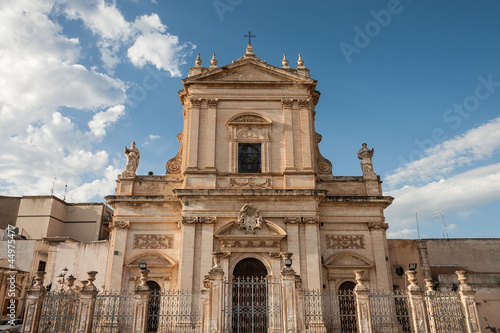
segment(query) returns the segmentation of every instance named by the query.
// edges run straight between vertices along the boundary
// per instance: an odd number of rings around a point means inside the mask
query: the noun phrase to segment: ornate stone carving
[[[212,224],[216,222],[217,220],[217,218],[215,217],[199,217],[199,223]]]
[[[295,288],[298,289],[302,289],[302,280],[300,276],[299,275],[295,275]]]
[[[267,178],[266,180],[259,182],[256,179],[252,178],[241,179],[239,178],[230,178],[229,180],[232,187],[239,187],[260,188],[272,188],[272,182],[271,178]]]
[[[168,161],[166,165],[167,173],[174,174],[180,173],[181,171],[182,161],[183,141],[183,134],[182,132],[178,134],[177,135],[177,139],[180,143],[179,151],[178,151],[177,155]]]
[[[302,108],[309,107],[310,103],[310,100],[308,99],[300,99],[298,100],[299,106],[300,107]]]
[[[272,258],[277,259],[281,258],[281,252],[269,252],[269,256]]]
[[[218,99],[207,99],[207,107],[210,108],[217,108],[219,101]]]
[[[381,229],[386,230],[390,227],[389,226],[387,223],[381,222],[369,222],[368,224],[368,228],[371,229]]]
[[[316,156],[317,172],[320,174],[331,174],[332,172],[332,166],[331,162],[322,156],[319,149],[319,143],[321,142],[322,138],[321,134],[316,133],[316,143],[315,148],[316,152]]]
[[[137,168],[138,168],[140,156],[139,151],[135,146],[135,142],[132,142],[131,147],[130,149],[125,146],[124,152],[127,158],[126,166],[124,171],[122,172],[121,177],[124,178],[131,178],[135,177]]]
[[[172,234],[165,234],[161,235],[155,234],[135,234],[134,237],[134,241],[133,248],[142,249],[168,249],[173,248],[173,238],[174,238]]]
[[[319,223],[319,218],[315,217],[304,217],[302,218],[304,223],[309,224],[315,224]]]
[[[332,249],[365,249],[364,237],[361,235],[326,235],[327,248]]]
[[[302,222],[302,218],[300,217],[285,217],[284,220],[285,223],[296,224],[300,223]]]
[[[187,224],[191,224],[198,223],[199,221],[199,217],[186,216],[182,216],[182,223]]]
[[[283,99],[281,100],[282,104],[282,107],[285,108],[291,108],[293,103],[293,100],[291,99]]]
[[[315,90],[312,94],[312,101],[313,105],[317,105],[321,93],[319,91]]]
[[[200,107],[201,105],[202,99],[198,98],[191,98],[190,101],[192,106],[195,107]]]
[[[238,217],[238,227],[241,229],[245,229],[245,232],[250,233],[248,232],[254,233],[256,228],[260,229],[263,221],[263,219],[258,209],[256,209],[253,205],[249,204],[245,204],[240,210]]]
[[[231,123],[235,123],[239,122],[241,123],[252,122],[265,123],[266,121],[262,118],[258,116],[254,115],[242,115],[235,118],[231,121]]]
[[[361,161],[360,163],[363,174],[363,177],[368,178],[376,178],[377,177],[373,170],[372,158],[374,153],[374,149],[369,150],[366,143],[362,143],[362,147],[358,152],[358,157]]]
[[[280,245],[278,241],[268,241],[240,240],[225,240],[221,241],[221,246],[225,248],[278,248],[281,246]]]
[[[117,229],[126,229],[130,228],[130,223],[126,221],[114,221],[111,225],[110,223],[110,228],[112,229],[116,228]]]

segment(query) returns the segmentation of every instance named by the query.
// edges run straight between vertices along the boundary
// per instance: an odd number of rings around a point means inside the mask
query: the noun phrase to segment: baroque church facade
[[[180,144],[179,153],[167,162],[165,175],[136,175],[140,151],[133,145],[125,150],[127,157],[126,170],[118,177],[116,193],[105,198],[114,209],[105,284],[106,288],[132,292],[140,282],[140,263],[146,263],[149,271],[148,284],[155,289],[201,290],[205,276],[213,266],[212,254],[217,253],[225,278],[252,276],[278,277],[284,265],[283,257],[291,252],[292,266],[305,288],[334,292],[340,289],[353,289],[355,270],[364,270],[365,285],[372,290],[393,290],[386,235],[388,225],[384,220],[384,210],[394,198],[383,195],[379,176],[374,173],[372,165],[373,150],[364,143],[358,153],[362,176],[333,176],[331,163],[321,155],[318,145],[322,136],[315,131],[315,110],[320,94],[316,89],[317,81],[311,77],[300,56],[295,69],[290,67],[285,56],[280,69],[256,57],[249,42],[244,55],[230,64],[218,68],[214,54],[209,67],[202,67],[199,55],[184,82],[179,97],[182,105],[183,131],[176,136]]]

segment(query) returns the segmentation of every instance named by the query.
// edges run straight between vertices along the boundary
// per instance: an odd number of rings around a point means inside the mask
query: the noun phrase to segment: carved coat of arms
[[[255,233],[255,228],[261,228],[262,223],[263,219],[258,209],[256,209],[253,205],[249,204],[245,204],[240,210],[238,217],[238,227],[241,229],[245,229],[245,233]]]

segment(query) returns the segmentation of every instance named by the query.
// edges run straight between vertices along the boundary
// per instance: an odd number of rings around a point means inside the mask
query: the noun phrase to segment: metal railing
[[[372,332],[381,333],[411,333],[412,331],[411,321],[409,309],[409,302],[408,295],[403,292],[388,293],[382,292],[375,292],[370,294],[369,298],[371,322],[372,326]]]
[[[78,322],[78,311],[80,300],[79,293],[59,291],[53,291],[45,294],[44,296],[38,331],[41,333],[63,333],[76,331],[76,329]]]
[[[117,292],[103,291],[96,296],[95,308],[92,321],[92,333],[114,333],[131,332],[132,328],[132,323],[134,311],[134,296],[130,294],[121,294]]]

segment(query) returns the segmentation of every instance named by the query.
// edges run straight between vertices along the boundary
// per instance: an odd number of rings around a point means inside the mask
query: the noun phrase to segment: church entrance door
[[[224,309],[225,327],[225,332],[242,333],[268,333],[270,328],[276,328],[281,327],[281,315],[280,311],[281,301],[281,288],[267,277],[268,273],[265,266],[260,260],[253,258],[247,258],[240,261],[235,267],[233,271],[233,278],[225,282],[225,302]]]

